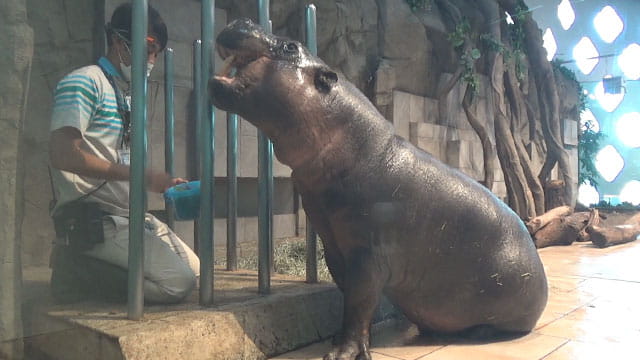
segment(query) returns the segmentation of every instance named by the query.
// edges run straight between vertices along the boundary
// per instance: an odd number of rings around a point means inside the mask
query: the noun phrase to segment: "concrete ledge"
[[[32,309],[29,331],[31,335],[25,341],[32,352],[40,358],[49,360],[122,359],[168,359],[212,360],[217,359],[265,359],[328,338],[337,332],[342,322],[342,296],[334,284],[309,285],[299,281],[273,290],[273,295],[262,296],[239,302],[207,308],[192,303],[169,307],[146,306],[144,319],[140,321],[126,320],[126,308],[122,305],[85,303],[62,307],[51,307],[45,312]]]

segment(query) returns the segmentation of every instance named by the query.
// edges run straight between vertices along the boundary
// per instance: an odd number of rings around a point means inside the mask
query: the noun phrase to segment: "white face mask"
[[[147,62],[146,77],[148,78],[150,76],[151,72],[152,71],[154,67],[154,63],[150,62]]]
[[[125,81],[130,82],[131,82],[132,75],[132,66],[130,65],[125,65],[122,59],[122,57],[119,52],[121,73]],[[154,67],[154,63],[150,62],[147,62],[146,76],[147,78],[151,75],[150,74]],[[131,54],[130,50],[128,54]],[[127,50],[129,50],[128,48],[127,46]]]
[[[131,80],[131,65],[125,65],[125,64],[119,51],[118,54],[120,61],[120,68],[122,76],[125,81],[130,82]],[[131,52],[129,51],[130,56],[131,58]],[[129,50],[128,47],[127,46],[127,50]]]

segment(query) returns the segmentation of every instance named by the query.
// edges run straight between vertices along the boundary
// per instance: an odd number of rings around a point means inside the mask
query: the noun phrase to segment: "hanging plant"
[[[597,188],[599,175],[594,160],[598,152],[601,150],[603,141],[605,137],[603,133],[593,131],[591,123],[585,123],[581,129],[579,134],[578,149],[579,169],[578,184],[589,184]]]
[[[460,55],[460,63],[463,68],[462,78],[470,87],[473,93],[477,93],[479,86],[479,82],[475,72],[474,65],[476,60],[478,60],[481,56],[480,50],[474,47],[469,49],[468,51],[465,51],[465,42],[468,41],[470,32],[470,23],[466,20],[464,20],[457,25],[454,31],[448,34],[448,40],[454,48]]]
[[[581,112],[588,108],[588,99],[583,87],[577,78],[575,72],[563,65],[564,61],[558,58],[551,60],[551,63],[554,69],[562,74],[566,78],[573,81],[575,85],[578,90],[578,111]]]
[[[485,33],[480,36],[480,39],[482,43],[488,50],[499,53],[503,54],[506,58],[505,51],[505,47],[503,43],[495,39],[491,34]]]
[[[598,182],[599,174],[595,166],[595,157],[602,147],[605,136],[603,133],[594,131],[593,126],[589,121],[581,125],[578,137],[578,159],[579,163],[578,180],[578,184],[589,184],[597,188]],[[559,72],[563,76],[573,82],[578,94],[578,102],[577,107],[579,114],[588,108],[587,97],[583,88],[576,76],[575,72],[563,65],[562,59],[553,59],[551,63],[555,71]]]
[[[508,27],[512,45],[512,52],[514,53],[509,55],[515,60],[516,76],[520,82],[524,79],[526,72],[526,68],[524,60],[525,56],[524,48],[525,36],[525,31],[523,27],[524,16],[529,10],[521,6],[517,6],[515,15],[512,18],[514,23]]]

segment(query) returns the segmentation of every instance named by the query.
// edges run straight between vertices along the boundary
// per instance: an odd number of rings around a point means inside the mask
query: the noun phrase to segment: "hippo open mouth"
[[[267,33],[258,25],[247,19],[238,19],[231,23],[217,36],[216,45],[217,52],[224,61],[222,68],[211,80],[209,84],[213,102],[218,107],[224,110],[232,110],[238,107],[241,99],[259,83],[265,71],[265,66],[276,57],[278,52],[274,50],[279,41],[277,37]]]
[[[237,49],[230,49],[218,44],[217,49],[220,56],[224,61],[222,68],[213,78],[217,80],[230,85],[237,79],[246,78],[245,74],[251,72],[252,65],[255,65],[257,61],[268,56],[266,54],[262,54],[255,51],[249,51]]]
[[[286,83],[296,78],[300,81],[302,68],[314,77],[316,72],[321,75],[330,71],[322,61],[312,56],[299,42],[268,33],[259,25],[248,19],[237,19],[225,27],[216,38],[216,48],[219,55],[224,60],[224,64],[218,73],[210,79],[209,84],[210,95],[214,105],[222,110],[234,112],[255,108],[255,102],[264,102],[265,98],[271,96],[274,90],[288,87],[276,84],[275,77]]]

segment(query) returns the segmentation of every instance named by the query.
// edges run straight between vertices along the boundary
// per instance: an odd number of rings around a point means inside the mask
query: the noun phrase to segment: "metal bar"
[[[269,215],[268,181],[267,176],[268,172],[269,152],[268,138],[261,132],[259,132],[258,143],[259,152],[258,157],[258,184],[259,188],[258,195],[258,223],[259,241],[258,247],[259,255],[258,264],[259,294],[270,294],[270,277],[271,269],[269,231],[270,228],[268,215]]]
[[[268,145],[266,158],[267,162],[267,172],[266,176],[267,180],[267,197],[268,201],[267,206],[268,231],[269,259],[269,266],[275,273],[274,260],[274,254],[275,250],[274,245],[273,217],[274,191],[273,160],[274,151],[272,141],[268,140]]]
[[[275,272],[274,261],[274,251],[273,222],[274,224],[273,217],[274,180],[273,171],[273,157],[274,153],[272,141],[268,140],[267,155],[266,154],[267,163],[266,175],[267,181],[267,197],[268,201],[267,205],[268,235],[268,244],[269,266],[272,271]],[[272,21],[268,20],[266,31],[272,34]]]
[[[271,231],[271,219],[270,214],[271,200],[269,197],[269,170],[272,159],[270,156],[270,141],[262,131],[258,130],[258,235],[258,250],[259,254],[258,265],[259,294],[269,294],[270,290],[271,258],[271,245],[272,240]],[[260,25],[268,31],[269,25],[269,0],[258,0],[258,16]]]
[[[144,278],[144,246],[143,241],[146,206],[145,172],[146,158],[147,83],[146,74],[147,51],[146,44],[148,16],[148,0],[133,0],[132,5],[132,83],[131,160],[129,197],[130,197],[129,240],[128,275],[128,318],[132,320],[142,319],[144,302],[143,284]]]
[[[194,127],[195,129],[194,136],[196,144],[196,149],[194,159],[194,164],[196,164],[193,179],[199,179],[201,174],[200,163],[200,154],[201,148],[200,144],[201,140],[199,135],[202,121],[202,80],[202,68],[201,64],[202,56],[202,43],[199,39],[193,42],[193,80],[194,102],[195,112],[194,110],[195,122]],[[194,251],[199,254],[200,243],[199,240],[199,220],[195,218],[193,231],[194,235]]]
[[[201,193],[199,225],[200,289],[200,305],[213,305],[213,224],[214,210],[213,206],[214,172],[214,131],[215,115],[206,90],[207,82],[213,72],[214,65],[213,56],[213,47],[215,0],[201,0],[202,10],[201,9],[202,18],[201,28],[202,50],[201,67],[202,65],[200,94],[202,107],[200,152],[201,170]]]
[[[227,112],[227,176],[228,182],[227,191],[227,271],[233,271],[237,270],[237,204],[238,202],[237,167],[238,145],[237,147],[238,124],[238,115]]]
[[[164,143],[165,167],[165,172],[171,175],[172,177],[175,176],[174,163],[174,126],[175,122],[174,103],[174,53],[172,48],[167,48],[165,51],[165,71],[164,75],[165,85],[165,139]],[[174,230],[174,222],[175,222],[173,206],[169,203],[165,203],[165,208],[167,219],[167,223],[170,228]]]
[[[306,27],[306,45],[308,49],[312,55],[317,56],[317,35],[316,12],[316,8],[314,4],[309,4],[306,8],[306,19],[305,23]]]
[[[270,18],[270,0],[258,0],[258,20],[260,25],[266,30],[267,30],[268,25]]]
[[[318,283],[317,266],[317,237],[307,215],[306,222],[306,283]],[[317,56],[317,38],[316,15],[316,8],[312,3],[306,7],[305,26],[306,24],[306,45],[312,55]]]
[[[306,234],[306,283],[318,283],[317,258],[317,236],[307,217]]]

